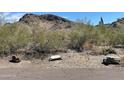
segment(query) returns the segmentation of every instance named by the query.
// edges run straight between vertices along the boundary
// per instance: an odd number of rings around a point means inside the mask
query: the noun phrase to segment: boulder
[[[102,64],[106,65],[113,64],[120,64],[118,63],[122,60],[121,59],[118,55],[113,54],[110,54],[106,55],[103,59],[103,60]]]
[[[12,56],[12,59],[8,62],[17,63],[21,62],[21,61],[18,57],[14,56]]]
[[[53,55],[49,57],[49,61],[60,60],[62,60],[62,57],[59,55]]]

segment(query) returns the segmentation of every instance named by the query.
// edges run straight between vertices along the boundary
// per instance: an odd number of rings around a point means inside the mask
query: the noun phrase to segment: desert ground
[[[71,20],[57,15],[51,14],[44,14],[26,13],[20,16],[19,20],[12,22],[8,22],[9,20],[3,15],[1,15],[0,20],[0,75],[0,79],[7,79],[26,80],[24,79],[31,80],[29,79],[38,80],[64,80],[62,79],[69,80],[84,80],[91,79],[89,80],[96,79],[124,79],[123,71],[124,69],[124,18],[120,18],[115,21],[111,22],[108,24],[104,23],[104,19],[101,17],[98,24],[94,25],[88,20]],[[103,65],[105,64],[108,65],[110,61],[115,59],[110,57],[108,61],[102,59],[108,54],[112,54],[116,55],[116,58],[120,58],[121,60],[120,64],[115,64],[107,66]],[[61,56],[63,60],[49,61],[49,57],[55,54],[55,55]],[[13,62],[19,62],[21,58],[21,63],[10,63]],[[14,61],[10,59],[15,59]],[[103,62],[104,64],[100,64]]]
[[[97,56],[83,54],[81,53],[61,53],[62,59],[63,60],[50,61],[49,63],[48,58],[47,58],[43,60],[37,59],[27,60],[23,60],[19,63],[10,63],[8,60],[11,58],[9,57],[1,58],[0,61],[0,79],[3,80],[109,80],[107,79],[112,80],[124,79],[124,73],[123,62],[121,62],[121,65],[112,65],[106,66],[102,64],[101,64],[103,57],[102,55]]]

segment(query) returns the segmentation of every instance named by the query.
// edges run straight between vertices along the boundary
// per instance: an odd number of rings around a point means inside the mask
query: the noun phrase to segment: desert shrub
[[[66,37],[65,32],[57,31],[48,31],[47,33],[46,31],[46,36],[45,47],[47,47],[47,48],[52,50],[55,49],[55,50],[60,49],[64,49],[62,48],[66,49],[67,40]]]
[[[45,31],[41,30],[35,33],[36,37],[31,40],[30,44],[29,44],[25,54],[28,58],[36,57],[34,58],[38,57],[37,58],[42,56],[45,55],[49,54],[50,53],[62,52],[66,52],[67,50],[68,39],[66,38],[68,37],[65,31]]]
[[[93,46],[92,42],[88,41],[86,41],[83,46],[84,50],[85,49],[91,50],[93,47]]]
[[[41,48],[44,48],[45,46],[46,40],[45,33],[46,32],[42,31],[36,34],[39,34],[37,36],[37,40],[40,45]]]
[[[87,42],[94,42],[95,44],[95,37],[94,39],[95,35],[95,32],[93,27],[88,24],[87,25],[85,24],[79,24],[77,25],[76,25],[72,31],[71,31],[69,35],[70,41],[69,45],[68,46],[69,48],[74,49],[78,51],[83,51],[81,50],[85,47],[83,47],[86,41]]]
[[[13,52],[20,48],[24,48],[26,46],[30,39],[29,40],[30,36],[30,33],[29,33],[27,28],[21,25],[14,24],[12,25],[5,25],[1,28],[0,33],[0,44],[1,42],[0,47],[0,53],[8,52],[9,53]]]
[[[85,38],[84,40],[85,36],[84,38],[82,34],[81,36],[81,32],[76,31],[72,31],[72,33],[71,31],[69,36],[70,38],[70,42],[68,46],[68,47],[72,49],[77,49],[75,50],[80,51],[82,47],[83,42],[84,44]]]
[[[98,41],[100,46],[101,44],[106,45],[111,45],[109,46],[120,44],[124,44],[124,36],[123,38],[124,32],[118,31],[116,31],[112,30],[114,31],[108,30],[104,33],[100,33],[99,31],[99,37],[97,41]]]
[[[103,48],[101,54],[105,55],[110,54],[116,54],[116,51],[111,48]]]
[[[70,30],[72,31],[66,31],[65,29],[61,31],[52,31],[44,29],[43,29],[37,24],[30,26],[20,23],[6,24],[2,26],[0,26],[0,54],[15,53],[19,50],[22,49],[26,52],[26,54],[32,55],[33,58],[36,55],[40,56],[43,54],[55,52],[60,51],[64,51],[68,49],[73,49],[77,51],[81,51],[84,49],[92,49],[93,45],[101,46],[109,46],[121,44],[123,45],[124,43],[124,31],[117,29],[109,28],[104,25],[102,21],[102,25],[94,26],[89,23],[78,22],[75,26],[74,24],[73,26]],[[114,50],[108,49],[103,49],[102,54],[115,53]],[[30,54],[29,52],[30,50]]]
[[[15,46],[17,49],[20,48],[24,48],[28,43],[28,41],[29,43],[31,38],[29,37],[31,37],[31,33],[29,32],[27,28],[24,27],[19,25],[20,26],[16,29],[15,30],[14,35],[13,33],[14,37],[15,38],[11,38],[14,39],[10,41],[13,41],[14,45],[13,43],[13,47],[15,44]]]

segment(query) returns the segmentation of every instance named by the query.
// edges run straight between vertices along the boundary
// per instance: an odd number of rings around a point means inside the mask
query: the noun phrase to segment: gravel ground
[[[105,65],[101,64],[103,56],[93,56],[80,53],[61,53],[62,58],[63,60],[50,61],[49,63],[48,58],[43,60],[35,59],[31,61],[28,61],[22,60],[21,63],[12,63],[8,62],[8,58],[6,58],[0,59],[0,79],[19,80],[31,80],[29,79],[38,80],[36,79],[41,80],[64,80],[62,79],[69,80],[84,80],[91,79],[89,80],[96,79],[124,79],[124,70],[123,66],[116,66],[112,65],[108,66],[103,66]]]

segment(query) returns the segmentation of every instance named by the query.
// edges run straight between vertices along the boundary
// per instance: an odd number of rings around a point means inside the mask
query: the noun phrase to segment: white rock
[[[112,58],[116,60],[121,60],[121,58],[117,55],[113,54],[109,54],[105,56],[104,59],[111,58]]]
[[[120,64],[118,63],[122,60],[121,59],[118,55],[113,54],[109,54],[105,56],[104,56],[102,64],[106,65],[106,66],[110,64]]]
[[[50,55],[49,61],[55,60],[59,60],[63,58],[59,55],[52,55],[51,57]]]
[[[112,58],[120,60],[121,58],[117,55],[113,54],[109,54],[104,57],[108,58]]]

